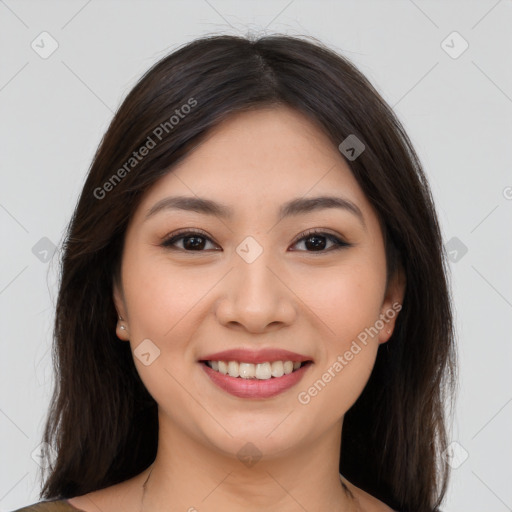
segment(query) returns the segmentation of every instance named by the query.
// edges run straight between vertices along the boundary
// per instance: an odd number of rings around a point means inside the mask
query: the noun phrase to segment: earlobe
[[[382,324],[382,329],[380,329],[379,336],[378,340],[380,344],[384,343],[390,340],[391,337],[395,328],[395,323],[400,310],[401,310],[401,303],[395,301],[391,308],[385,308],[381,313],[380,317]]]
[[[116,328],[116,334],[120,340],[125,341],[129,341],[128,332],[128,328],[124,320],[121,316],[119,316],[118,321]]]

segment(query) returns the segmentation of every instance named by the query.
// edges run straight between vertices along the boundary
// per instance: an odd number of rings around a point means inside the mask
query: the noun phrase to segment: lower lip
[[[232,395],[242,398],[251,398],[255,399],[262,398],[269,398],[277,395],[289,389],[298,383],[303,377],[305,373],[312,363],[308,362],[292,373],[283,375],[282,377],[266,379],[247,379],[225,375],[212,369],[207,364],[200,362],[201,366],[212,381],[219,387]]]

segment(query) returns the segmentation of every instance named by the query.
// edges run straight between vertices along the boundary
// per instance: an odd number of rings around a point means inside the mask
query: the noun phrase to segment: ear
[[[117,311],[118,317],[116,328],[116,334],[119,339],[125,341],[129,341],[129,332],[128,323],[125,300],[124,299],[124,294],[122,290],[122,286],[118,282],[118,280],[114,277],[113,288],[113,299],[116,311]]]
[[[406,287],[406,280],[405,273],[402,267],[400,266],[389,280],[388,285],[381,309],[380,319],[383,323],[383,327],[379,332],[379,344],[387,342],[391,337],[395,328],[396,321],[400,310],[401,310]]]

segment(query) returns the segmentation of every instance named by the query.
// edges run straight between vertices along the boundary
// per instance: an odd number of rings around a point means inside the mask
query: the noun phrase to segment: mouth
[[[307,365],[312,364],[312,360],[300,361],[285,360],[269,361],[255,364],[247,362],[235,361],[211,360],[200,360],[199,362],[208,367],[215,372],[234,378],[250,380],[261,380],[278,379],[295,372]]]
[[[314,361],[294,361],[288,360],[268,361],[260,363],[250,363],[235,361],[211,360],[198,361],[208,378],[206,382],[209,382],[222,391],[238,398],[257,400],[268,399],[277,396],[294,387],[299,383],[312,365]]]

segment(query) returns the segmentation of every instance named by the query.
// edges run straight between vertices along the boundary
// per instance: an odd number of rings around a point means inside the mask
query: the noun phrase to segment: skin
[[[401,272],[386,285],[386,262],[383,236],[377,216],[338,150],[316,125],[288,106],[238,113],[214,129],[208,138],[146,193],[128,227],[122,261],[121,282],[114,285],[113,296],[120,317],[116,335],[136,349],[143,339],[149,339],[160,349],[160,356],[146,367],[136,356],[134,361],[143,382],[159,406],[159,445],[143,504],[143,511],[268,511],[291,512],[306,510],[391,511],[386,505],[344,480],[354,496],[349,497],[340,484],[338,469],[343,416],[363,391],[374,365],[379,345],[389,340],[397,315],[361,348],[360,352],[307,404],[298,402],[297,393],[308,390],[349,348],[358,335],[403,300],[405,283]],[[273,398],[252,400],[234,397],[212,384],[198,360],[206,354],[234,347],[255,348],[279,347],[303,354],[315,361],[299,384]],[[140,511],[143,482],[149,474],[147,469],[132,479],[114,486],[69,500],[70,504],[86,511]],[[231,220],[189,211],[163,210],[145,220],[146,213],[161,199],[174,195],[198,196],[228,205],[236,212]],[[365,226],[348,209],[328,208],[278,220],[278,207],[292,198],[334,195],[350,199],[362,211]],[[184,250],[185,239],[175,241],[175,251],[160,244],[181,228],[201,229],[208,234],[200,251]],[[335,250],[328,238],[320,238],[326,248],[315,251],[313,239],[296,239],[305,230],[316,227],[353,245]],[[264,249],[252,264],[241,258],[235,249],[249,235]],[[249,468],[236,455],[248,441],[255,445],[263,457]]]

